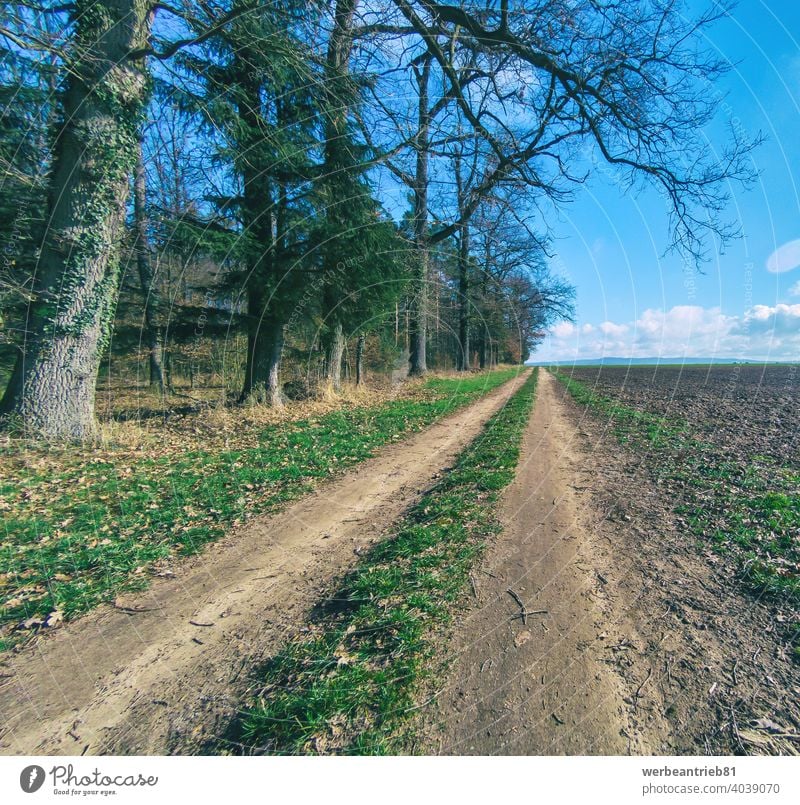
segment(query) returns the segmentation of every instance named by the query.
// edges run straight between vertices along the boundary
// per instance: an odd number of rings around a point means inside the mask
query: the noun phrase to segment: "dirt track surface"
[[[547,372],[541,371],[536,405],[524,441],[517,477],[503,499],[504,531],[492,544],[474,578],[477,597],[457,625],[451,642],[452,666],[430,710],[423,717],[423,751],[447,754],[795,754],[800,723],[798,674],[778,634],[770,607],[736,590],[723,564],[716,567],[700,556],[692,539],[677,527],[671,516],[671,503],[649,479],[638,456],[625,452],[601,423],[586,416]],[[512,589],[531,613],[523,624]]]
[[[247,670],[276,651],[288,636],[302,629],[310,610],[331,587],[333,581],[356,562],[361,551],[377,539],[431,485],[524,380],[521,376],[483,399],[368,460],[352,472],[272,517],[254,520],[179,569],[175,578],[157,580],[150,590],[94,612],[0,662],[0,754],[167,754],[201,750],[224,730],[248,681]]]

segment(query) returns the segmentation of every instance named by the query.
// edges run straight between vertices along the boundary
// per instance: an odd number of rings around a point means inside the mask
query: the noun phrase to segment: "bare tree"
[[[163,348],[163,334],[158,318],[160,295],[154,276],[147,207],[146,173],[141,140],[137,144],[137,162],[134,175],[134,213],[136,236],[136,256],[138,273],[144,300],[144,320],[148,349],[149,377],[150,384],[162,393],[164,389]]]

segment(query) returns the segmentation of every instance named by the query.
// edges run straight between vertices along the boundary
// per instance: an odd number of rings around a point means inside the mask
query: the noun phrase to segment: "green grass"
[[[30,447],[11,447],[0,452],[0,461],[7,462],[0,480],[0,535],[0,650],[55,620],[72,618],[123,592],[145,587],[154,568],[163,572],[177,556],[196,553],[247,515],[273,511],[313,489],[315,484],[371,456],[377,448],[421,428],[488,393],[518,374],[518,369],[505,369],[464,378],[431,379],[414,395],[376,406],[338,410],[313,420],[283,423],[263,431],[251,446],[185,451],[179,449],[152,456],[112,450],[76,455],[68,450],[53,454]]]
[[[381,754],[397,751],[406,739],[404,733],[422,686],[431,679],[436,635],[452,618],[453,605],[462,595],[470,570],[484,549],[486,537],[500,529],[495,509],[501,490],[513,480],[522,436],[534,400],[536,370],[510,402],[492,418],[476,441],[462,453],[454,469],[402,519],[393,536],[377,545],[344,580],[329,604],[320,608],[312,622],[309,634],[291,642],[256,675],[260,693],[246,708],[231,737],[243,752]]]
[[[755,592],[797,605],[800,601],[800,477],[793,468],[778,465],[774,460],[763,456],[733,459],[713,445],[693,437],[688,423],[675,419],[668,419],[623,405],[613,399],[596,394],[586,384],[554,371],[576,401],[600,416],[611,420],[614,432],[619,442],[648,453],[654,459],[647,462],[653,474],[672,496],[683,501],[674,508],[693,536],[733,562],[741,579]]]

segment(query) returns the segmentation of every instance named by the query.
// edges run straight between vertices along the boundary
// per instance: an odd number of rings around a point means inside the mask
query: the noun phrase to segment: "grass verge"
[[[278,424],[262,430],[255,440],[250,432],[208,449],[181,449],[180,443],[162,451],[134,451],[123,449],[56,449],[14,444],[0,451],[0,651],[37,631],[73,617],[122,592],[144,588],[153,574],[170,575],[170,564],[179,556],[195,553],[250,515],[274,511],[311,490],[320,479],[331,477],[372,455],[377,448],[420,429],[485,395],[519,373],[513,368],[460,378],[432,378],[409,395],[378,405],[337,410],[316,418]]]
[[[403,518],[393,536],[377,545],[344,580],[332,599],[314,615],[309,634],[292,641],[257,674],[260,691],[246,709],[233,737],[243,751],[280,754],[314,753],[385,754],[396,750],[403,738],[402,729],[413,712],[415,698],[432,667],[435,634],[451,619],[451,609],[465,586],[469,572],[484,549],[486,537],[499,529],[495,506],[501,491],[514,477],[522,435],[533,404],[537,375],[535,371],[516,394],[489,422],[480,436],[462,453],[454,469]]]
[[[648,465],[656,480],[681,502],[674,507],[678,521],[705,546],[733,561],[739,576],[752,591],[782,600],[795,608],[800,602],[800,477],[791,467],[784,467],[764,456],[750,456],[746,462],[733,459],[713,445],[694,438],[688,424],[678,419],[668,419],[623,405],[609,397],[596,394],[583,383],[558,372],[554,372],[576,401],[598,415],[612,421],[614,433],[620,442],[648,452],[653,458]]]

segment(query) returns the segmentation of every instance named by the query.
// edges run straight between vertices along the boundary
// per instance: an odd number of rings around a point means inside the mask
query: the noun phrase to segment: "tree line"
[[[176,374],[235,378],[229,401],[279,404],[320,384],[338,391],[346,374],[360,383],[368,366],[420,376],[434,366],[462,370],[524,360],[552,322],[572,316],[574,289],[549,269],[548,216],[568,202],[600,160],[624,183],[654,186],[664,198],[673,246],[700,262],[713,244],[736,233],[724,217],[729,182],[751,180],[748,155],[754,144],[732,128],[724,152],[709,150],[703,128],[715,118],[718,94],[708,88],[726,68],[703,48],[704,30],[726,12],[720,4],[694,17],[680,0],[503,0],[451,5],[425,0],[269,0],[77,0],[8,2],[0,14],[0,249],[0,362],[5,388],[0,406],[6,425],[46,439],[87,440],[95,437],[97,382],[104,370],[146,354],[148,381],[161,393],[175,384]]]

